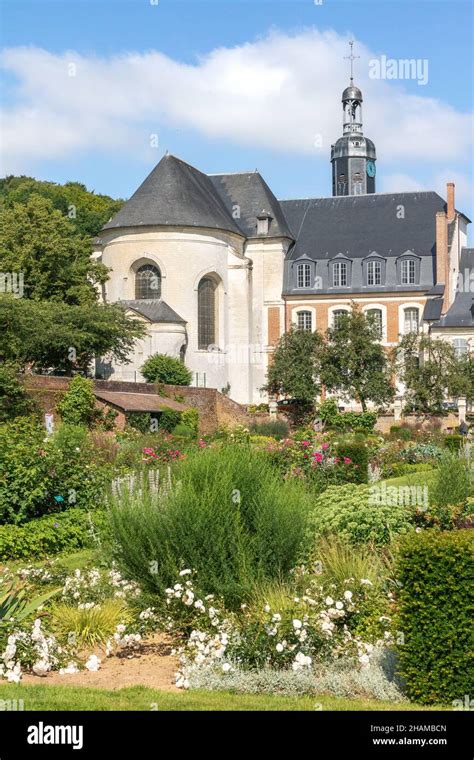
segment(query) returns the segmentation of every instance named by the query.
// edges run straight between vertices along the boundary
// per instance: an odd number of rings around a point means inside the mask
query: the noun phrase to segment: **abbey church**
[[[446,200],[434,192],[376,193],[376,147],[363,133],[361,92],[352,79],[342,95],[343,133],[331,148],[332,197],[278,200],[259,172],[207,175],[173,155],[165,155],[124,206],[102,229],[94,253],[111,271],[101,297],[108,302],[119,302],[128,313],[147,324],[147,337],[138,341],[129,365],[108,364],[106,357],[97,363],[97,376],[115,380],[143,380],[139,370],[148,356],[158,352],[181,358],[193,373],[193,385],[221,389],[239,403],[258,403],[266,399],[261,389],[265,382],[269,359],[281,335],[293,324],[304,330],[326,330],[354,301],[378,321],[382,345],[395,346],[403,333],[422,330],[451,341],[459,354],[474,348],[474,284],[469,274],[474,272],[474,249],[466,248],[468,218],[455,207],[455,184],[447,183]]]

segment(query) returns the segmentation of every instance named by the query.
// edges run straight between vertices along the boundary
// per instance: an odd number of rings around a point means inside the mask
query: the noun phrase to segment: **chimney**
[[[447,182],[447,221],[450,222],[454,219],[455,215],[455,182]]]
[[[447,217],[445,212],[440,211],[436,213],[436,284],[441,284],[445,285],[442,313],[445,313],[448,307],[449,298],[448,277],[448,251],[447,228]]]

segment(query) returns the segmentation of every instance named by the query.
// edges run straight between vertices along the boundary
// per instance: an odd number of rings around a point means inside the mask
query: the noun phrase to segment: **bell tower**
[[[353,74],[353,62],[358,56],[353,56],[353,41],[349,41],[350,53],[347,57],[350,61],[350,84],[344,91],[342,95],[343,113],[343,134],[331,148],[332,178],[332,196],[342,196],[375,193],[376,152],[374,143],[363,135],[362,120],[362,105],[363,99],[361,90],[354,85]]]

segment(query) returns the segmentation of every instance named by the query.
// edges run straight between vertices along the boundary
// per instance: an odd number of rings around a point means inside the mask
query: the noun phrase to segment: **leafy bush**
[[[405,681],[408,696],[415,701],[423,703],[445,703],[457,699],[463,700],[465,695],[471,693],[474,676],[472,648],[472,577],[474,538],[472,531],[464,530],[443,533],[431,529],[405,538],[401,543],[397,564],[397,577],[400,582],[398,628],[403,635],[401,643],[399,638],[398,651],[400,662],[400,672]]]
[[[337,455],[342,458],[349,458],[353,463],[356,469],[354,473],[353,482],[362,483],[366,483],[368,478],[369,449],[362,443],[355,443],[343,442],[337,446]]]
[[[406,440],[404,441],[410,440],[413,436],[412,430],[410,428],[401,426],[390,426],[390,435],[401,440]]]
[[[151,416],[149,412],[128,412],[126,415],[126,422],[129,426],[138,431],[142,433],[150,432],[151,428]]]
[[[253,422],[250,429],[252,433],[263,436],[268,436],[277,439],[287,438],[289,434],[289,427],[287,422],[283,420],[270,420],[262,422]]]
[[[310,507],[310,498],[300,482],[292,480],[282,483],[265,455],[246,446],[234,445],[215,450],[210,448],[195,451],[183,462],[177,463],[175,472],[176,482],[169,493],[148,492],[140,486],[136,493],[126,493],[112,501],[112,520],[117,546],[117,558],[129,577],[138,581],[148,593],[162,596],[166,587],[173,583],[182,567],[195,569],[199,576],[200,590],[205,594],[211,593],[221,595],[229,606],[239,606],[255,582],[286,575],[293,566],[305,534],[307,513]]]
[[[194,408],[191,408],[186,410],[181,413],[181,421],[184,425],[193,430],[196,436],[197,436],[199,429],[199,414],[198,410]]]
[[[27,414],[32,410],[33,404],[27,395],[24,387],[18,378],[18,373],[19,369],[17,365],[6,362],[0,365],[0,422]]]
[[[451,451],[458,451],[462,448],[463,444],[463,436],[459,434],[454,434],[450,435],[446,435],[444,441],[445,447]]]
[[[141,368],[141,372],[147,382],[175,385],[189,386],[192,379],[192,372],[188,370],[181,360],[164,354],[156,353],[147,359]]]
[[[180,438],[195,439],[196,434],[194,429],[180,422],[172,431],[173,436]]]
[[[163,430],[170,432],[181,422],[181,412],[174,410],[170,408],[164,408],[159,416],[158,421],[158,427]]]
[[[424,472],[433,471],[433,467],[431,464],[422,462],[414,464],[403,462],[396,462],[388,467],[385,467],[383,473],[384,478],[394,478],[418,472]]]
[[[456,453],[450,453],[443,456],[440,461],[438,466],[437,479],[434,486],[432,500],[439,507],[444,507],[448,505],[455,505],[464,503],[469,495],[470,491],[470,469],[468,460]]]
[[[378,415],[374,412],[350,412],[340,413],[335,399],[328,399],[320,404],[317,414],[326,425],[342,431],[357,430],[363,431],[368,433],[372,431],[375,425]]]
[[[96,410],[96,400],[93,390],[93,381],[77,374],[71,381],[68,390],[60,401],[57,406],[57,410],[63,422],[72,425],[82,425],[91,426],[98,416],[98,410]]]
[[[386,505],[377,503],[371,495],[371,489],[364,485],[346,484],[341,486],[330,486],[316,501],[309,520],[308,538],[313,546],[316,539],[329,534],[336,534],[343,540],[356,545],[371,542],[377,545],[388,544],[394,534],[410,530],[410,509],[404,505]]]
[[[0,561],[38,558],[64,551],[73,551],[95,544],[107,535],[107,517],[105,511],[99,510],[89,513],[84,510],[78,509],[55,515],[47,516],[33,520],[21,526],[17,525],[6,525],[0,526]]]

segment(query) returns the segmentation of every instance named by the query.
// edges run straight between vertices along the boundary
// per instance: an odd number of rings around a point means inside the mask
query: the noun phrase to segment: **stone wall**
[[[418,416],[414,415],[409,415],[402,417],[396,421],[394,415],[388,415],[378,416],[375,428],[378,432],[385,434],[389,434],[391,426],[404,426],[415,427],[420,430],[430,428],[434,426],[439,427],[440,430],[447,433],[454,432],[459,425],[459,419],[457,414],[451,413],[445,416],[423,415]]]

